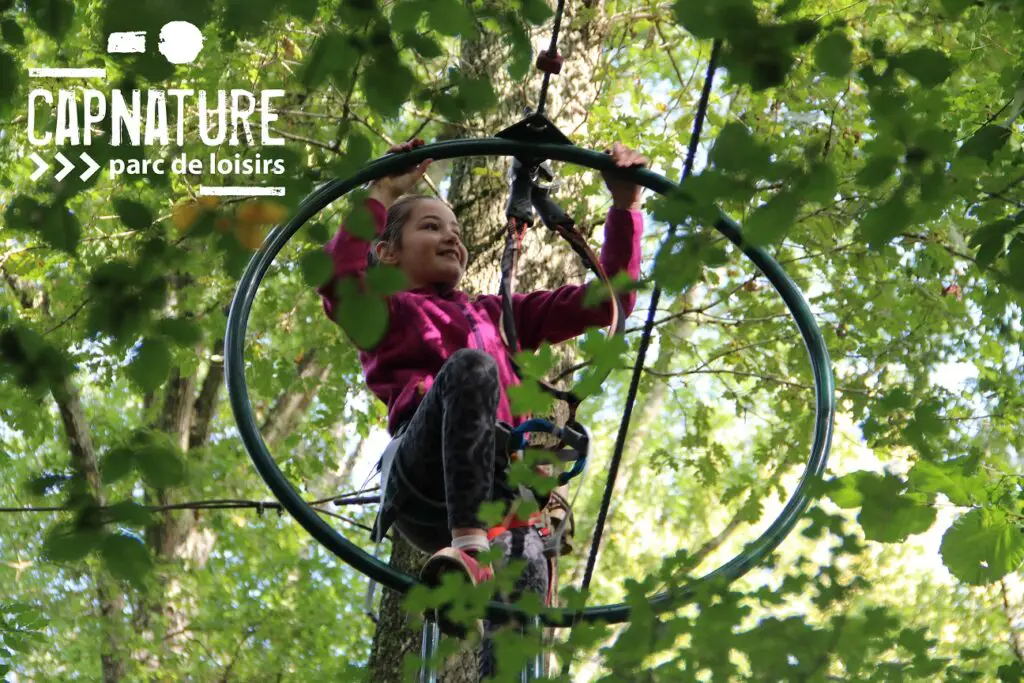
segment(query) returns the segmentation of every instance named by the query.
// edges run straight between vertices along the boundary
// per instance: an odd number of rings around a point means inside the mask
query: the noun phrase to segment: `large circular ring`
[[[278,253],[301,226],[332,202],[368,182],[401,171],[428,158],[437,160],[470,156],[523,156],[569,162],[601,171],[616,170],[635,183],[664,195],[679,189],[676,183],[644,168],[619,169],[609,155],[568,145],[529,143],[496,138],[452,140],[418,147],[404,153],[382,156],[348,179],[331,181],[305,198],[290,221],[274,230],[252,258],[240,280],[229,310],[225,341],[226,378],[232,409],[244,444],[261,476],[288,512],[319,542],[362,574],[402,593],[418,583],[417,579],[391,568],[341,535],[312,509],[285,477],[273,459],[259,431],[248,394],[244,370],[245,335],[250,312],[260,284]],[[812,446],[803,476],[789,500],[773,523],[735,558],[686,585],[672,587],[649,600],[656,612],[673,609],[693,599],[698,586],[714,582],[732,582],[763,561],[788,535],[810,502],[809,487],[824,471],[831,442],[835,410],[834,381],[827,347],[801,290],[765,250],[746,241],[738,224],[721,213],[714,227],[738,247],[761,270],[781,296],[799,328],[808,352],[814,379],[816,416]],[[571,610],[553,607],[541,616],[545,626],[566,627],[578,620],[620,623],[629,619],[630,607],[622,603]],[[495,623],[528,618],[518,607],[491,601],[486,614]]]

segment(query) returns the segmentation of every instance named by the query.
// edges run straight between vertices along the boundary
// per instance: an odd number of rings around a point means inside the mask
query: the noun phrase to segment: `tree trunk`
[[[72,377],[67,377],[51,387],[51,394],[57,406],[66,438],[72,466],[84,480],[96,506],[102,508],[107,504],[95,448],[78,389]],[[124,597],[116,583],[101,569],[93,573],[103,634],[100,657],[104,683],[118,683],[125,677],[125,664],[121,633],[124,627]],[[48,294],[40,284],[17,277],[0,266],[0,275],[15,294],[24,309],[39,309],[47,316],[51,316]]]
[[[500,257],[504,247],[505,205],[508,196],[507,171],[512,160],[493,157],[458,159],[450,167],[451,182],[447,199],[463,228],[463,237],[470,254],[469,268],[461,287],[469,293],[497,293],[500,280]],[[585,130],[588,105],[599,94],[599,86],[592,77],[601,54],[601,46],[607,29],[601,0],[567,3],[558,47],[565,60],[561,75],[551,77],[545,115],[568,136]],[[507,73],[507,50],[500,35],[483,33],[478,40],[462,42],[461,67],[474,75],[487,74],[499,98],[498,107],[473,125],[493,134],[523,118],[525,107],[536,108],[541,79],[535,71],[526,86],[512,82]],[[584,270],[573,251],[541,226],[528,233],[523,246],[517,278],[518,291],[553,288],[572,282],[582,282]],[[369,669],[373,683],[397,683],[410,679],[401,677],[401,658],[409,651],[419,652],[420,632],[408,628],[397,596],[385,589]],[[466,646],[448,661],[440,674],[441,683],[466,683],[477,680],[477,651]],[[579,196],[579,182],[572,178],[555,199],[575,217],[582,232],[589,234],[598,222],[589,220],[590,213],[582,203],[570,206],[570,199]],[[392,546],[391,566],[415,576],[425,557],[398,537]],[[570,354],[561,353],[554,375],[572,363]],[[534,45],[546,49],[551,36],[547,32],[534,38]],[[573,21],[582,7],[594,11],[586,21]],[[554,420],[563,423],[568,414],[563,405]],[[463,133],[454,130],[453,137]]]
[[[78,391],[70,378],[66,378],[60,386],[53,387],[52,394],[57,404],[68,442],[72,465],[85,480],[97,506],[102,507],[107,503],[102,487],[102,482],[95,451]],[[119,632],[125,624],[122,615],[124,607],[124,598],[118,586],[101,569],[92,574],[96,584],[97,599],[103,628],[103,647],[100,657],[104,683],[119,683],[125,676],[124,653]]]

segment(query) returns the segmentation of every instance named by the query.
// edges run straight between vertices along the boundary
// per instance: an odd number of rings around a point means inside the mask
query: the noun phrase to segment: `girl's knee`
[[[497,363],[491,355],[483,351],[476,349],[463,348],[458,350],[450,356],[447,362],[458,368],[460,372],[466,373],[475,376],[492,376],[497,380],[498,374],[498,368]]]

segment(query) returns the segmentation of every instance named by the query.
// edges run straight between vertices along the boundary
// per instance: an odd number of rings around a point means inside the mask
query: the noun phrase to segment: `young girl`
[[[384,500],[379,522],[393,516],[398,533],[425,552],[432,554],[421,571],[422,581],[435,586],[445,571],[460,571],[472,585],[494,578],[490,567],[477,562],[477,554],[489,548],[488,526],[477,518],[478,507],[486,501],[512,502],[513,494],[506,477],[507,458],[503,443],[496,444],[496,423],[521,424],[511,411],[505,388],[518,382],[499,331],[500,295],[468,296],[457,288],[469,258],[462,241],[460,225],[450,206],[438,198],[406,194],[418,183],[433,160],[428,159],[410,170],[372,183],[366,205],[376,224],[377,240],[372,244],[341,229],[325,247],[334,260],[334,279],[320,290],[328,317],[345,304],[335,296],[337,281],[351,277],[362,283],[369,260],[398,267],[408,279],[408,289],[388,297],[388,330],[374,347],[359,351],[368,387],[387,405],[393,465],[382,469]],[[576,336],[590,327],[607,326],[611,317],[610,302],[584,309],[586,286],[567,285],[554,290],[513,295],[513,311],[522,349],[535,349],[544,341],[554,344]],[[624,270],[635,280],[639,277],[641,225],[641,188],[612,172],[603,175],[614,202],[606,221],[600,259],[609,277]],[[495,537],[509,555],[542,557],[543,544],[534,528],[524,527]],[[648,160],[617,142],[609,152],[620,168],[646,164]],[[526,583],[543,596],[548,589],[547,564],[539,568],[528,563]],[[418,139],[389,148],[390,153],[402,153],[425,143]],[[631,312],[637,296],[633,291],[623,296],[624,316]],[[442,630],[458,631],[442,619]],[[388,501],[401,500],[397,510]]]

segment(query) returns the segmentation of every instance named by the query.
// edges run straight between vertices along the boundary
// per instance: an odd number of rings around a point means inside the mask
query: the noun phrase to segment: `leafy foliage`
[[[575,106],[587,113],[572,139],[598,150],[615,138],[644,151],[657,171],[678,178],[704,66],[714,39],[723,47],[695,173],[666,198],[649,198],[640,299],[626,335],[608,340],[594,330],[579,341],[581,420],[592,428],[591,473],[575,506],[577,548],[591,534],[648,293],[657,283],[664,293],[623,473],[588,605],[624,600],[633,609],[629,625],[579,624],[552,645],[559,658],[575,660],[572,680],[856,680],[1020,680],[1020,572],[1024,559],[1021,447],[1024,266],[1021,50],[1024,6],[1000,0],[847,4],[808,0],[678,0],[669,8],[629,0],[576,6],[562,28],[565,40],[601,40],[602,54],[586,73],[600,87],[575,101],[571,79],[554,77],[567,118]],[[533,47],[550,24],[553,4],[542,0],[275,2],[0,0],[0,277],[0,467],[4,507],[61,507],[52,518],[8,513],[0,554],[0,673],[42,680],[102,677],[101,652],[124,666],[123,678],[353,680],[365,672],[372,622],[358,617],[365,584],[279,515],[192,507],[185,500],[265,499],[266,490],[244,457],[222,387],[225,307],[252,253],[322,181],[351,175],[395,140],[483,134],[506,124],[536,90]],[[251,314],[246,377],[253,408],[286,473],[309,498],[358,487],[353,454],[381,421],[384,408],[364,392],[356,348],[372,348],[388,329],[388,296],[406,285],[401,272],[378,267],[361,283],[341,281],[337,325],[327,320],[312,289],[329,283],[333,265],[321,249],[345,215],[348,232],[369,239],[374,227],[357,192],[304,227],[274,263]],[[28,92],[43,85],[27,69],[61,65],[106,68],[103,89],[285,90],[270,125],[286,142],[258,150],[286,168],[267,183],[286,187],[274,201],[202,198],[200,184],[249,185],[265,178],[245,172],[111,176],[109,161],[254,156],[247,146],[201,144],[194,101],[183,108],[184,143],[113,146],[105,122],[89,152],[104,169],[90,178],[33,179],[32,151],[52,162],[53,151],[28,140]],[[840,403],[832,464],[815,505],[770,562],[732,585],[705,584],[689,604],[656,614],[647,600],[733,558],[780,509],[802,468],[813,426],[813,378],[786,312],[761,276],[710,228],[720,209],[739,220],[749,241],[765,246],[804,290],[834,359]],[[405,596],[414,613],[455,598],[457,617],[480,614],[492,587],[510,587],[521,567],[512,565],[479,591],[450,583]],[[205,42],[195,63],[174,66],[156,50],[163,24],[181,19],[199,26]],[[536,638],[507,631],[496,639],[501,670],[510,677],[538,647]],[[572,208],[582,224],[600,224],[606,204],[598,180],[584,177]],[[108,54],[106,40],[112,31],[147,31],[144,53]],[[516,410],[545,412],[551,399],[528,380],[510,393]],[[526,379],[549,376],[555,355],[546,347],[516,357]],[[481,68],[456,56],[479,41],[503,68]],[[56,130],[58,111],[39,107],[35,132]],[[561,561],[563,584],[585,560],[578,550]],[[548,485],[524,466],[515,476],[536,488]],[[358,523],[371,524],[373,510],[347,510]],[[584,597],[567,588],[561,602],[579,607]]]

